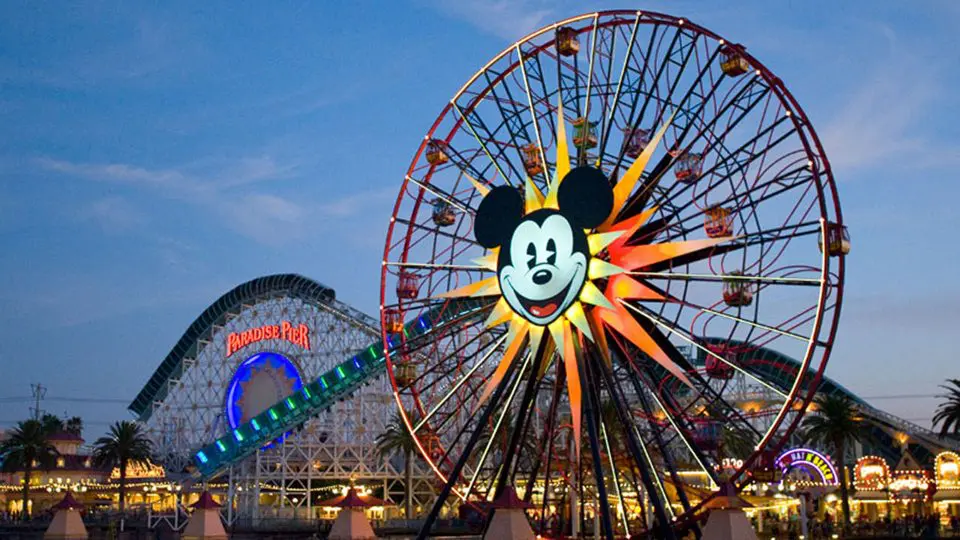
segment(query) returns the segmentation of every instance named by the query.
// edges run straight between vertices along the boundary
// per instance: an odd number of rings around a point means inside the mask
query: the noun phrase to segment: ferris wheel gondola
[[[407,171],[392,215],[384,252],[381,294],[384,333],[400,312],[408,322],[432,309],[451,314],[413,347],[399,334],[395,348],[385,351],[401,411],[418,447],[444,486],[431,520],[451,495],[464,501],[491,500],[511,487],[535,508],[530,512],[544,533],[554,514],[570,523],[570,505],[592,505],[607,536],[652,532],[671,538],[677,525],[693,523],[709,491],[728,479],[718,476],[724,449],[734,436],[750,440],[731,481],[744,484],[755,461],[784,444],[813,394],[832,347],[842,295],[845,232],[830,165],[809,122],[781,81],[743,49],[686,20],[649,12],[613,11],[576,16],[536,31],[497,55],[456,93],[428,131]],[[773,347],[802,360],[790,385],[775,384],[738,355],[760,347]],[[761,391],[764,414],[743,411],[747,393]],[[450,223],[435,222],[437,200],[457,213]],[[699,470],[707,484],[694,487],[684,468]]]

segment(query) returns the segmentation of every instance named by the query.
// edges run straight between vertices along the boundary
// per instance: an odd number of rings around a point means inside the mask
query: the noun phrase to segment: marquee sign
[[[279,324],[267,325],[238,332],[231,332],[227,337],[227,358],[237,351],[252,344],[267,340],[284,340],[299,346],[306,350],[310,350],[310,328],[304,324],[295,325],[288,321],[284,321]]]
[[[824,455],[815,450],[803,448],[796,448],[798,449],[787,450],[778,457],[775,463],[777,468],[786,475],[787,471],[799,467],[811,474],[813,478],[817,479],[824,484],[837,484],[840,480],[836,469],[829,459]]]

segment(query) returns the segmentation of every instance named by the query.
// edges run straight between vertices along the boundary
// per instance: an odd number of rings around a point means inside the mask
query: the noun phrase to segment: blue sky
[[[462,0],[415,2],[273,2],[269,4],[90,2],[81,3],[5,2],[0,7],[0,306],[0,398],[27,396],[34,381],[48,386],[48,398],[86,396],[116,403],[46,402],[49,412],[85,415],[96,435],[108,421],[127,417],[126,406],[197,313],[237,283],[268,273],[299,272],[336,288],[341,299],[373,314],[376,309],[384,232],[399,182],[421,138],[446,101],[474,71],[513,40],[551,21],[594,9],[641,8],[683,16],[745,46],[788,84],[821,135],[838,179],[842,206],[854,238],[839,336],[827,373],[863,396],[934,394],[944,377],[960,377],[953,337],[960,322],[960,284],[956,282],[960,151],[960,108],[954,94],[960,82],[959,2],[630,2]],[[875,405],[926,424],[936,400],[878,399]],[[0,428],[27,415],[27,402],[0,400]]]

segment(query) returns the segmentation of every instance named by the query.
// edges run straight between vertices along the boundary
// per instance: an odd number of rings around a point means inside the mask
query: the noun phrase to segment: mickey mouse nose
[[[534,273],[532,277],[533,282],[538,285],[543,285],[549,282],[552,278],[552,274],[549,270],[541,269]]]

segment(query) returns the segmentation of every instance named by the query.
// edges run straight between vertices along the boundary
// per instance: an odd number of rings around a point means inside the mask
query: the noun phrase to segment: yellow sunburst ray
[[[616,241],[623,236],[625,231],[615,231],[612,232],[589,234],[587,236],[588,247],[591,255],[595,255]]]
[[[589,304],[602,307],[609,309],[613,309],[614,307],[597,287],[591,281],[586,281],[584,284],[579,297],[580,301]]]
[[[615,276],[608,281],[605,295],[612,302],[618,299],[631,299],[651,301],[665,301],[668,299],[661,293],[628,275],[621,274]]]
[[[556,136],[556,168],[547,195],[544,205],[545,208],[558,209],[557,193],[561,181],[570,170],[570,157],[565,128],[564,109],[562,100],[562,96],[558,94],[558,116]]]
[[[544,327],[536,325],[530,325],[528,333],[529,337],[529,346],[531,353],[535,354],[538,352],[544,331]]]
[[[483,256],[474,259],[471,261],[479,266],[492,271],[496,271],[499,254],[499,248],[493,248]]]
[[[487,383],[482,394],[474,406],[472,413],[474,413],[482,406],[492,393],[497,386],[501,383],[507,371],[524,342],[530,326],[526,321],[518,317],[513,317],[511,323],[507,339],[509,344],[499,364]]]
[[[490,189],[489,187],[481,183],[465,172],[462,173],[473,185],[475,189],[479,192],[481,196],[485,196],[489,193]]]
[[[566,319],[570,321],[587,339],[593,341],[593,336],[588,322],[585,315],[581,302],[574,302],[568,309],[564,315]]]
[[[625,246],[619,249],[610,249],[610,259],[612,263],[628,270],[633,270],[673,259],[701,250],[710,248],[724,242],[730,241],[732,237],[714,238],[635,246]]]
[[[609,263],[601,259],[593,258],[588,262],[588,279],[595,280],[619,274],[622,274],[627,271],[615,265]]]
[[[607,221],[597,229],[606,230],[614,221],[617,215],[632,192],[665,133],[677,111],[674,111],[646,146],[638,157],[620,179],[614,188],[614,209]]]
[[[531,178],[527,177],[525,184],[525,215],[543,208],[544,204],[544,196]]]
[[[497,276],[490,277],[434,296],[434,298],[450,298],[473,297],[500,295],[501,292]]]
[[[510,321],[513,316],[513,312],[506,300],[506,299],[501,296],[494,307],[484,324],[486,328],[491,328],[500,324]]]
[[[693,389],[693,386],[683,369],[679,366],[667,355],[646,330],[641,327],[619,302],[614,310],[598,310],[602,321],[623,336],[680,380]]]

